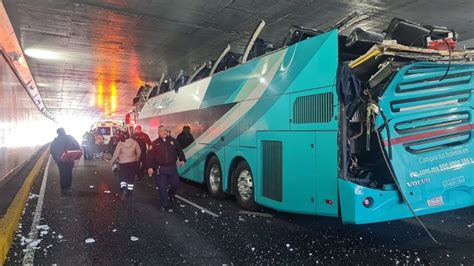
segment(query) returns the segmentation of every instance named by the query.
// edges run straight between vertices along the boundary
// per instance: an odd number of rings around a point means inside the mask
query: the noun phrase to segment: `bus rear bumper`
[[[402,198],[398,190],[383,190],[368,188],[340,178],[338,182],[339,186],[340,205],[341,209],[340,213],[343,223],[354,224],[363,224],[380,222],[413,217],[412,213]],[[474,205],[474,187],[463,186],[445,190],[442,195],[440,204],[433,204],[434,206],[415,210],[417,215],[422,215],[435,213],[457,209]]]

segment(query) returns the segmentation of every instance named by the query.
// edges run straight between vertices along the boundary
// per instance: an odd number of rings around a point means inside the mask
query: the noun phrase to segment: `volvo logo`
[[[408,187],[415,187],[421,185],[426,184],[431,182],[431,179],[429,178],[425,178],[423,179],[417,180],[408,182],[406,183]]]

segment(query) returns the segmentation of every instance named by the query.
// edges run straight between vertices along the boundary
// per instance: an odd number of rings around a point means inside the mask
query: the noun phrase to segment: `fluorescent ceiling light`
[[[46,50],[29,48],[25,50],[25,54],[31,57],[41,59],[46,59],[57,60],[61,58],[60,54],[56,52]]]

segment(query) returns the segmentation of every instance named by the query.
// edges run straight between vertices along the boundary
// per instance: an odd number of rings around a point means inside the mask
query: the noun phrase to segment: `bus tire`
[[[212,156],[209,160],[206,165],[205,176],[205,180],[207,187],[208,190],[211,196],[218,199],[222,199],[225,198],[226,194],[224,192],[222,188],[222,182],[223,178],[222,174],[222,170],[219,159],[215,156]]]
[[[234,172],[234,189],[237,202],[240,207],[245,210],[254,211],[258,208],[258,206],[255,201],[253,176],[250,168],[247,162],[243,159],[237,166]]]

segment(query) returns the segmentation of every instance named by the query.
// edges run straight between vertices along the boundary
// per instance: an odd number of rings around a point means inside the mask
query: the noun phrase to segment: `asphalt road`
[[[34,253],[34,264],[84,265],[175,264],[189,263],[196,264],[270,264],[279,263],[302,264],[374,264],[421,263],[474,264],[474,208],[467,208],[445,213],[420,217],[442,245],[434,244],[414,219],[410,219],[366,225],[344,225],[336,218],[288,214],[264,210],[265,216],[242,214],[233,199],[217,200],[209,197],[202,186],[194,183],[182,182],[179,192],[180,196],[220,216],[215,217],[183,201],[178,201],[173,214],[159,211],[158,192],[152,179],[146,179],[137,184],[134,198],[123,202],[119,198],[118,179],[111,171],[108,163],[103,161],[80,162],[74,171],[73,192],[66,196],[61,195],[57,168],[53,161],[49,169],[41,218],[36,243],[29,234],[43,178],[38,178],[34,187],[8,258],[6,265],[20,265],[30,245]],[[85,243],[88,238],[93,239],[94,243]]]

